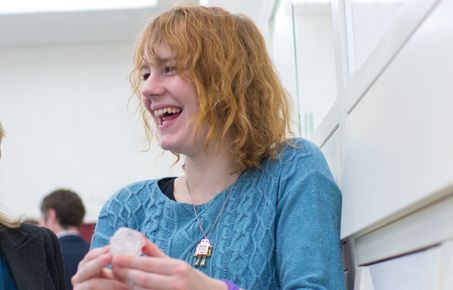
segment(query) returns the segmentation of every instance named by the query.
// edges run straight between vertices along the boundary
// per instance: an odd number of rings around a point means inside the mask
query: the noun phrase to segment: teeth
[[[182,110],[180,108],[170,107],[166,107],[154,111],[155,118],[156,117],[161,117],[163,114],[168,113],[178,113]]]

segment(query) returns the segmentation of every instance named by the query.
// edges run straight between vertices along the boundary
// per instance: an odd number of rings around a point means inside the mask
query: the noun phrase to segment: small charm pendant
[[[200,267],[198,266],[205,267],[206,265],[206,258],[210,257],[212,253],[212,246],[210,242],[207,238],[203,238],[197,246],[195,252],[194,256],[196,257],[195,266],[196,267]]]

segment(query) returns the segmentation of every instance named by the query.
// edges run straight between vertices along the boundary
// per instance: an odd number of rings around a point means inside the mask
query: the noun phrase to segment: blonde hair
[[[0,146],[1,144],[1,143],[3,139],[3,138],[5,135],[5,133],[2,125],[0,121]]]
[[[18,218],[13,218],[9,216],[2,211],[0,211],[0,229],[1,227],[12,228],[18,228],[21,224],[21,220]]]
[[[179,73],[184,72],[183,76],[188,76],[198,95],[199,111],[193,119],[197,133],[203,123],[207,123],[208,131],[205,141],[205,148],[216,138],[220,145],[228,135],[231,139],[231,152],[236,166],[239,171],[260,166],[261,161],[268,157],[275,159],[283,143],[289,143],[290,127],[288,94],[281,84],[266,48],[264,38],[252,20],[243,15],[234,15],[220,8],[196,6],[197,7],[177,7],[162,14],[145,27],[137,41],[134,59],[134,69],[131,74],[131,83],[136,95],[141,96],[140,89],[143,83],[140,69],[145,63],[161,61],[156,52],[157,46],[164,45],[169,47],[176,58],[176,68]],[[141,110],[149,142],[153,136],[151,128],[152,117],[141,104]]]
[[[20,220],[21,219],[16,219],[11,217],[7,215],[2,211],[0,209],[0,227],[15,228],[19,227],[21,223]],[[0,121],[0,147],[4,136],[5,136],[5,133],[1,123]],[[0,149],[1,151],[1,147]]]

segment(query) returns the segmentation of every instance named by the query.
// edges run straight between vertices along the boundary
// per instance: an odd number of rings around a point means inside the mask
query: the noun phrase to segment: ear
[[[56,212],[55,210],[51,208],[51,209],[48,210],[46,214],[46,223],[52,225],[56,224],[58,222]]]

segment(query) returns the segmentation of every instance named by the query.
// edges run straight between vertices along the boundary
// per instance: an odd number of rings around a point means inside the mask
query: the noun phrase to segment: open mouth
[[[159,126],[165,124],[165,123],[175,119],[181,114],[182,110],[181,108],[177,107],[165,107],[154,111],[154,115],[158,120]]]

